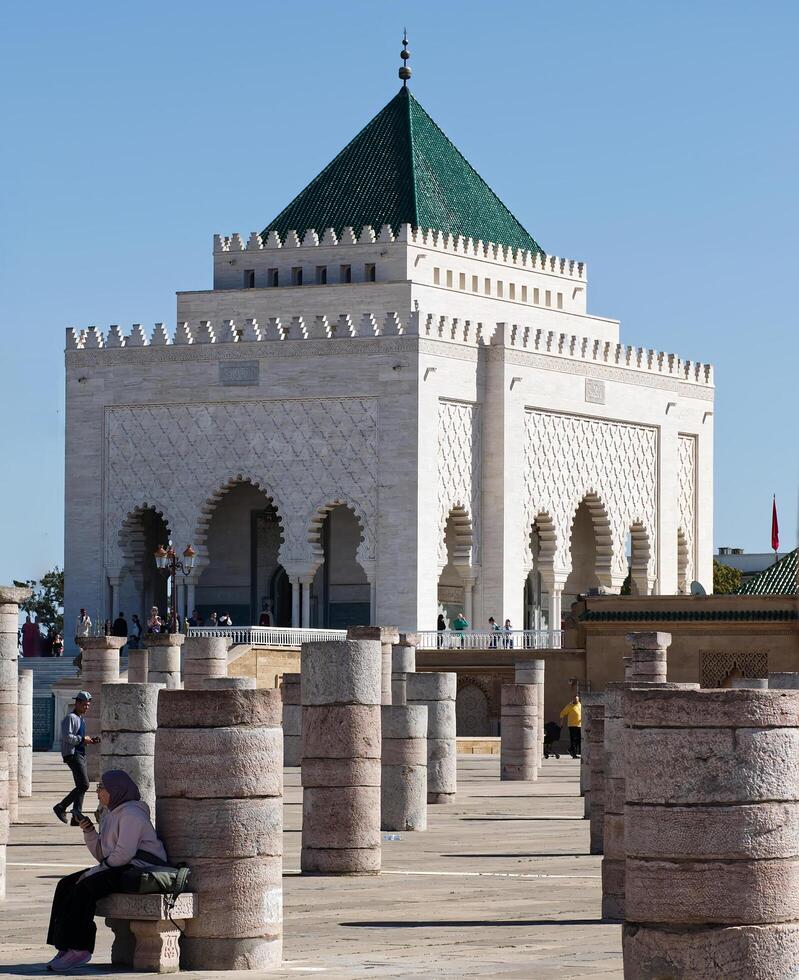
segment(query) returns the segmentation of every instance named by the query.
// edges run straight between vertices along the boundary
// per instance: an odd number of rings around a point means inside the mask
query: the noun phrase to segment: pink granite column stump
[[[8,811],[10,820],[13,824],[17,820],[18,794],[18,626],[19,604],[31,595],[30,589],[12,586],[0,586],[0,750],[8,754]]]
[[[799,692],[783,690],[714,690],[633,690],[626,697],[625,767],[626,921],[622,932],[625,978],[689,977],[731,980],[775,980],[799,974]]]
[[[355,626],[348,629],[347,638],[357,640],[379,640],[381,647],[381,704],[392,704],[392,687],[391,683],[392,671],[392,646],[399,642],[400,636],[398,628],[394,626]]]
[[[9,774],[8,753],[0,750],[0,902],[6,898],[6,857],[10,826],[9,801]]]
[[[416,650],[418,643],[418,633],[400,633],[398,642],[392,645],[391,690],[392,704],[403,705],[407,703],[406,684],[406,675],[416,671]]]
[[[406,675],[407,704],[425,704],[428,709],[427,754],[427,804],[444,804],[454,802],[457,786],[456,698],[457,678],[456,673],[425,672]]]
[[[604,843],[605,774],[604,719],[604,702],[584,707],[583,716],[588,715],[587,741],[589,745],[589,790],[588,797],[590,801],[589,818],[590,823],[589,832],[589,854],[602,854]]]
[[[29,798],[32,794],[32,758],[33,726],[33,671],[29,669],[24,669],[19,672],[18,683],[18,797],[23,798]]]
[[[625,679],[631,682],[667,682],[667,651],[671,641],[671,634],[663,632],[651,631],[637,631],[626,634],[626,640],[630,643],[632,650],[629,671],[625,668]]]
[[[148,683],[148,664],[149,656],[147,648],[133,649],[128,648],[128,660],[127,679],[128,683]]]
[[[227,662],[228,640],[224,637],[196,636],[187,636],[183,645],[182,658],[183,690],[196,690],[203,689],[205,680],[209,678],[223,678],[227,676]]]
[[[545,714],[545,660],[540,658],[528,660],[517,660],[515,664],[515,675],[514,680],[516,684],[535,684],[538,700],[537,710],[539,727],[539,769],[543,764],[543,749]]]
[[[282,677],[281,691],[283,707],[282,719],[284,742],[284,767],[296,767],[301,765],[302,759],[302,717],[300,673],[284,673]]]
[[[279,968],[282,957],[282,809],[283,805],[281,705],[277,689],[198,691],[162,690],[159,695],[155,756],[157,830],[172,861],[183,861],[191,867],[190,887],[197,895],[198,913],[187,921],[181,943],[181,967],[190,971],[263,970]]]
[[[148,805],[151,815],[155,816],[155,795],[154,758],[158,695],[163,686],[155,684],[127,684],[105,684],[102,689],[102,702],[101,717],[102,739],[100,747],[101,773],[110,769],[119,769],[127,773],[138,785],[142,798]]]
[[[742,677],[738,678],[731,678],[729,686],[733,689],[767,689],[771,686],[768,678],[759,678]]]
[[[181,647],[186,639],[182,634],[177,634],[147,634],[145,640],[148,656],[148,683],[154,683],[163,684],[166,690],[181,689]]]
[[[382,705],[381,816],[381,829],[385,831],[422,831],[427,829],[427,709],[425,705]]]
[[[588,692],[580,696],[583,707],[582,714],[581,737],[580,776],[580,791],[584,801],[584,808],[583,819],[589,819],[590,815],[590,758],[591,744],[590,740],[591,710],[596,704],[603,704],[602,694]]]
[[[249,677],[210,677],[203,680],[202,685],[202,689],[209,690],[254,690],[257,686],[255,678]]]
[[[512,684],[501,686],[501,727],[500,780],[537,781],[540,759],[540,730],[538,714],[538,692],[536,684]]]
[[[301,868],[303,873],[351,875],[380,873],[381,864],[380,810],[381,762],[381,645],[377,639],[346,640],[302,643],[301,662],[303,823],[302,828]]]
[[[768,687],[771,689],[799,689],[799,672],[770,672],[768,676]]]
[[[102,715],[103,685],[119,683],[120,675],[120,650],[126,643],[126,637],[106,636],[75,637],[76,642],[81,649],[81,669],[79,681],[81,688],[92,695],[92,700],[84,718],[87,736],[100,736],[102,731]],[[99,779],[101,772],[101,745],[86,744],[87,773],[89,780],[95,781]]]

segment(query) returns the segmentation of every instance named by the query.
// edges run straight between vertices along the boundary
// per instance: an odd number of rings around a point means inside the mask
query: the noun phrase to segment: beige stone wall
[[[279,679],[285,673],[300,673],[300,650],[280,648],[255,648],[251,647],[228,663],[228,677],[254,677],[258,688],[273,688],[279,686]]]

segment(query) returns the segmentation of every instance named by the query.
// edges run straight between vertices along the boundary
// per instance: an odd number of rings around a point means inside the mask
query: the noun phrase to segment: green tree
[[[731,567],[720,563],[714,560],[713,565],[713,594],[727,594],[735,592],[740,588],[742,581],[742,574],[740,570]]]
[[[13,585],[30,588],[32,592],[31,598],[21,603],[21,608],[24,612],[39,617],[40,625],[46,630],[53,628],[63,635],[64,623],[64,571],[56,567],[43,575],[41,580],[15,581]]]

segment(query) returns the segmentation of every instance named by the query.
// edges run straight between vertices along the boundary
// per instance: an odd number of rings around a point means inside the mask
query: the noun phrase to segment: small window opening
[[[244,270],[244,288],[255,288],[255,270],[250,269],[248,270]]]
[[[561,310],[563,309],[563,292],[558,292],[556,297],[557,303],[557,308]]]
[[[484,278],[484,295],[491,295],[491,282],[490,278]]]
[[[472,293],[479,293],[479,276],[472,276]]]
[[[316,266],[316,284],[322,285],[327,284],[327,266]]]
[[[440,285],[440,267],[434,267],[433,272],[433,281],[435,285]]]
[[[552,295],[550,290],[545,290],[545,307],[551,307]]]
[[[516,296],[516,289],[515,284],[511,283],[509,286],[509,300],[515,300]]]
[[[466,290],[466,277],[465,273],[459,273],[459,290]]]
[[[269,287],[279,287],[279,270],[276,268],[269,268],[267,271],[267,282]]]
[[[521,285],[521,300],[524,304],[528,302],[528,289],[526,285]]]
[[[366,263],[364,268],[365,272],[365,276],[364,277],[366,282],[376,282],[376,265],[373,263]]]
[[[301,286],[303,283],[303,272],[302,267],[292,267],[291,273],[293,286]]]
[[[451,270],[447,270],[446,275],[446,286],[451,289],[453,285],[453,274]]]
[[[504,285],[503,281],[497,281],[497,296],[501,298],[504,296]]]
[[[533,301],[535,305],[540,305],[540,288],[535,287],[533,291]]]
[[[350,265],[340,265],[340,283],[352,283],[351,267]]]

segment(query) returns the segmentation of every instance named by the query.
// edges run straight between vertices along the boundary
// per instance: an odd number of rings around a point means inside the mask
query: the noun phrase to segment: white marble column
[[[311,586],[313,579],[313,575],[302,575],[299,580],[302,586],[302,619],[301,624],[303,628],[310,628],[310,604]]]
[[[289,579],[292,591],[292,616],[291,623],[292,627],[299,627],[300,623],[300,581],[298,576],[290,576]]]
[[[186,610],[189,617],[191,616],[195,607],[195,583],[193,577],[191,577],[186,581],[187,600]]]

